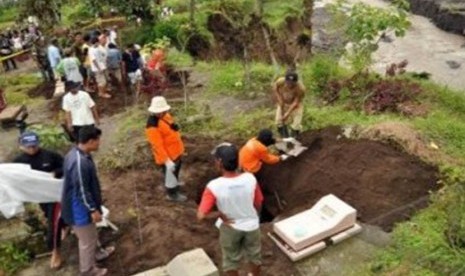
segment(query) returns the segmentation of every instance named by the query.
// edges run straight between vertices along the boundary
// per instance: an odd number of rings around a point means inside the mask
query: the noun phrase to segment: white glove
[[[288,143],[288,142],[292,143],[296,142],[295,138],[291,137],[287,137],[289,138],[283,138],[282,141]]]
[[[175,168],[175,164],[172,160],[168,159],[165,162],[165,166],[168,171],[174,172]]]
[[[283,161],[287,160],[290,156],[286,154],[284,154],[280,155],[281,162],[282,161]]]

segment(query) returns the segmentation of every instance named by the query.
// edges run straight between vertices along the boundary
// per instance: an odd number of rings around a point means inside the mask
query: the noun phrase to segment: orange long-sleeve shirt
[[[179,132],[172,129],[171,126],[174,122],[170,114],[166,113],[161,119],[158,119],[158,123],[154,124],[156,120],[155,118],[149,118],[146,130],[146,135],[147,139],[151,146],[152,151],[156,164],[163,165],[168,159],[175,160],[179,158],[184,152],[184,145],[181,139],[181,136]]]
[[[260,170],[263,163],[269,164],[273,164],[278,163],[280,159],[279,156],[269,153],[267,147],[255,138],[252,138],[242,147],[239,153],[239,162],[240,166],[244,171],[254,173],[258,172]]]

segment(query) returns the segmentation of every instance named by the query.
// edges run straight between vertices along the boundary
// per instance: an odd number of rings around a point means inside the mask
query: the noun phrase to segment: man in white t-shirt
[[[240,173],[237,171],[239,157],[237,148],[231,144],[227,143],[223,143],[216,147],[212,153],[215,158],[215,165],[222,172],[222,176],[213,180],[208,183],[202,196],[201,202],[199,206],[197,216],[200,221],[206,218],[218,218],[217,227],[219,224],[220,238],[220,242],[223,258],[223,271],[228,275],[238,275],[243,253],[250,266],[250,275],[256,276],[260,274],[261,256],[261,248],[259,222],[259,213],[263,200],[263,196],[259,186],[254,176],[250,173]],[[219,211],[211,212],[215,205]]]
[[[88,53],[92,72],[94,73],[98,88],[98,93],[100,97],[105,98],[111,98],[111,95],[107,93],[107,50],[105,46],[107,42],[106,35],[100,35],[99,38],[92,38],[91,42],[92,46],[89,49]]]
[[[80,69],[79,71],[80,64],[79,60],[74,56],[73,57],[73,52],[71,48],[68,48],[64,50],[64,52],[65,58],[61,60],[57,67],[57,71],[63,76],[64,76],[66,80],[71,81],[82,84],[83,82],[83,77],[81,74]]]
[[[80,90],[80,84],[72,81],[65,81],[65,88],[68,92],[63,98],[62,104],[62,108],[66,113],[66,125],[68,129],[72,135],[74,140],[77,141],[80,129],[85,126],[99,125],[99,118],[97,110],[95,103],[87,92]]]

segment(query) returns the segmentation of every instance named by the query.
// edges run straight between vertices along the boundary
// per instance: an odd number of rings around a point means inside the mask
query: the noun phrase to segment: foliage
[[[392,31],[396,37],[404,36],[407,29],[410,25],[407,16],[408,3],[404,0],[395,0],[390,8],[378,8],[371,5],[359,2],[351,6],[347,12],[349,15],[344,27],[344,31],[348,39],[351,43],[351,49],[347,50],[345,54],[346,59],[353,69],[358,72],[364,70],[371,62],[371,54],[376,50],[381,34],[385,34]],[[347,6],[345,0],[340,0],[334,5],[332,5],[331,10],[333,14],[343,13]]]
[[[17,7],[12,5],[11,6],[5,7],[2,6],[0,9],[0,23],[12,22],[16,20],[17,12]]]
[[[27,250],[23,250],[18,247],[13,243],[9,242],[2,242],[0,245],[0,275],[2,271],[7,275],[13,275],[21,268],[28,264],[29,258],[29,254]]]
[[[28,96],[28,91],[32,89],[41,83],[42,79],[35,74],[20,74],[16,75],[11,75],[0,78],[0,87],[4,88],[6,99],[8,104],[13,105],[20,105],[24,104],[26,105],[39,102],[41,100],[33,99]]]
[[[42,25],[49,28],[59,24],[60,22],[60,10],[62,2],[61,0],[21,0],[19,3],[19,13],[18,18],[26,18],[31,15],[35,16],[38,18]]]
[[[271,86],[273,79],[274,72],[272,67],[262,63],[255,62],[250,64],[250,68],[251,82],[248,90],[244,84],[244,68],[242,64],[237,61],[231,61],[229,62],[217,62],[209,64],[203,69],[211,73],[211,79],[207,86],[207,91],[210,93],[216,93],[228,95],[232,95],[249,98],[255,98],[259,93],[268,92]]]
[[[127,16],[139,16],[142,18],[152,18],[151,11],[150,13],[151,7],[151,0],[84,0],[84,3],[88,10],[93,14],[98,14],[104,12],[105,8],[110,7],[114,8],[121,13]]]
[[[35,132],[39,135],[40,139],[41,147],[52,150],[59,151],[64,151],[68,147],[70,143],[67,138],[67,137],[62,128],[54,125],[46,125],[39,124],[30,126],[28,129]]]
[[[287,1],[264,1],[264,20],[271,28],[276,29],[281,27],[285,25],[286,19],[291,17],[296,18],[301,18],[303,11],[303,0],[289,0]]]
[[[83,20],[87,20],[92,19],[95,17],[95,13],[92,13],[92,10],[88,9],[88,5],[87,7],[84,2],[80,1],[79,0],[76,4],[72,4],[64,5],[62,9],[63,19],[63,23],[67,26],[72,26],[75,24],[81,23]]]
[[[319,54],[312,57],[311,61],[305,65],[301,70],[300,75],[303,77],[310,77],[306,83],[304,78],[304,85],[314,93],[320,95],[324,93],[327,86],[328,82],[340,79],[345,76],[345,72],[343,70],[338,64],[337,59],[331,56],[323,54]]]
[[[166,63],[172,65],[176,67],[187,67],[192,65],[193,64],[193,60],[191,56],[189,54],[180,52],[180,51],[175,48],[170,48],[167,54]]]
[[[392,112],[405,113],[405,104],[412,104],[416,102],[418,96],[422,91],[421,86],[406,79],[382,79],[378,77],[373,77],[366,73],[359,73],[349,78],[340,80],[335,80],[328,82],[322,95],[323,99],[328,103],[333,103],[338,100],[342,100],[347,103],[349,107],[365,111],[369,113]],[[415,114],[406,114],[410,116]]]

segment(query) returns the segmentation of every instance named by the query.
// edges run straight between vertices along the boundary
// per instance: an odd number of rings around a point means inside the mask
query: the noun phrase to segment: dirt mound
[[[360,138],[385,142],[399,146],[408,153],[417,156],[431,164],[443,161],[447,163],[457,164],[457,161],[434,148],[436,144],[430,142],[407,124],[398,122],[385,122],[363,129],[357,136]]]
[[[437,169],[424,163],[420,160],[388,145],[373,141],[365,140],[350,140],[342,137],[340,128],[334,127],[319,131],[304,133],[300,139],[309,149],[298,157],[276,165],[265,167],[264,191],[266,195],[266,205],[271,213],[277,215],[288,215],[312,207],[322,196],[332,193],[356,208],[361,221],[381,226],[386,230],[391,230],[395,222],[407,219],[416,209],[424,207],[427,203],[429,191],[436,189],[437,175]],[[274,193],[275,189],[278,193],[281,200],[285,202],[285,210],[280,210]]]
[[[203,248],[217,266],[221,268],[221,255],[218,243],[218,232],[213,225],[214,221],[199,223],[196,219],[197,204],[192,200],[185,204],[175,204],[166,201],[162,186],[163,180],[161,172],[150,168],[115,174],[105,174],[102,179],[104,195],[107,199],[105,204],[111,211],[112,219],[121,229],[121,234],[113,239],[118,248],[117,255],[104,264],[111,269],[110,275],[129,275],[165,264],[178,254],[191,249],[199,247]],[[183,159],[184,163],[181,177],[186,181],[186,185],[183,189],[188,193],[189,198],[196,199],[207,181],[217,176],[209,153],[217,141],[199,140],[187,140],[188,155]],[[264,275],[292,275],[296,273],[290,261],[285,258],[266,236],[264,229],[262,238],[264,265]],[[138,221],[138,213],[140,217],[140,229]],[[137,190],[137,205],[135,194]]]
[[[418,159],[400,151],[389,145],[367,140],[349,140],[342,137],[340,129],[335,127],[319,131],[304,133],[300,139],[311,148],[299,157],[271,167],[266,167],[265,185],[266,207],[276,216],[286,216],[310,207],[320,198],[331,192],[357,208],[361,221],[391,229],[393,223],[407,219],[411,213],[427,204],[428,191],[436,187],[436,169],[423,163]],[[218,232],[213,225],[213,221],[202,223],[196,222],[196,211],[198,199],[208,181],[219,175],[214,168],[210,151],[219,141],[202,138],[186,139],[187,154],[184,158],[180,178],[186,182],[184,189],[191,200],[185,204],[174,204],[166,201],[162,186],[163,180],[162,173],[151,166],[141,166],[130,171],[104,173],[102,179],[105,204],[111,211],[112,219],[121,229],[120,234],[109,237],[117,244],[118,252],[105,265],[111,268],[111,275],[129,275],[165,264],[181,252],[199,247],[203,248],[219,268],[221,264],[221,254],[218,242]],[[297,273],[292,263],[279,250],[266,235],[272,225],[265,222],[262,226],[262,238],[264,265],[264,275],[296,275]],[[276,190],[285,206],[284,210],[279,210],[274,191]],[[230,141],[240,145],[243,141]]]

